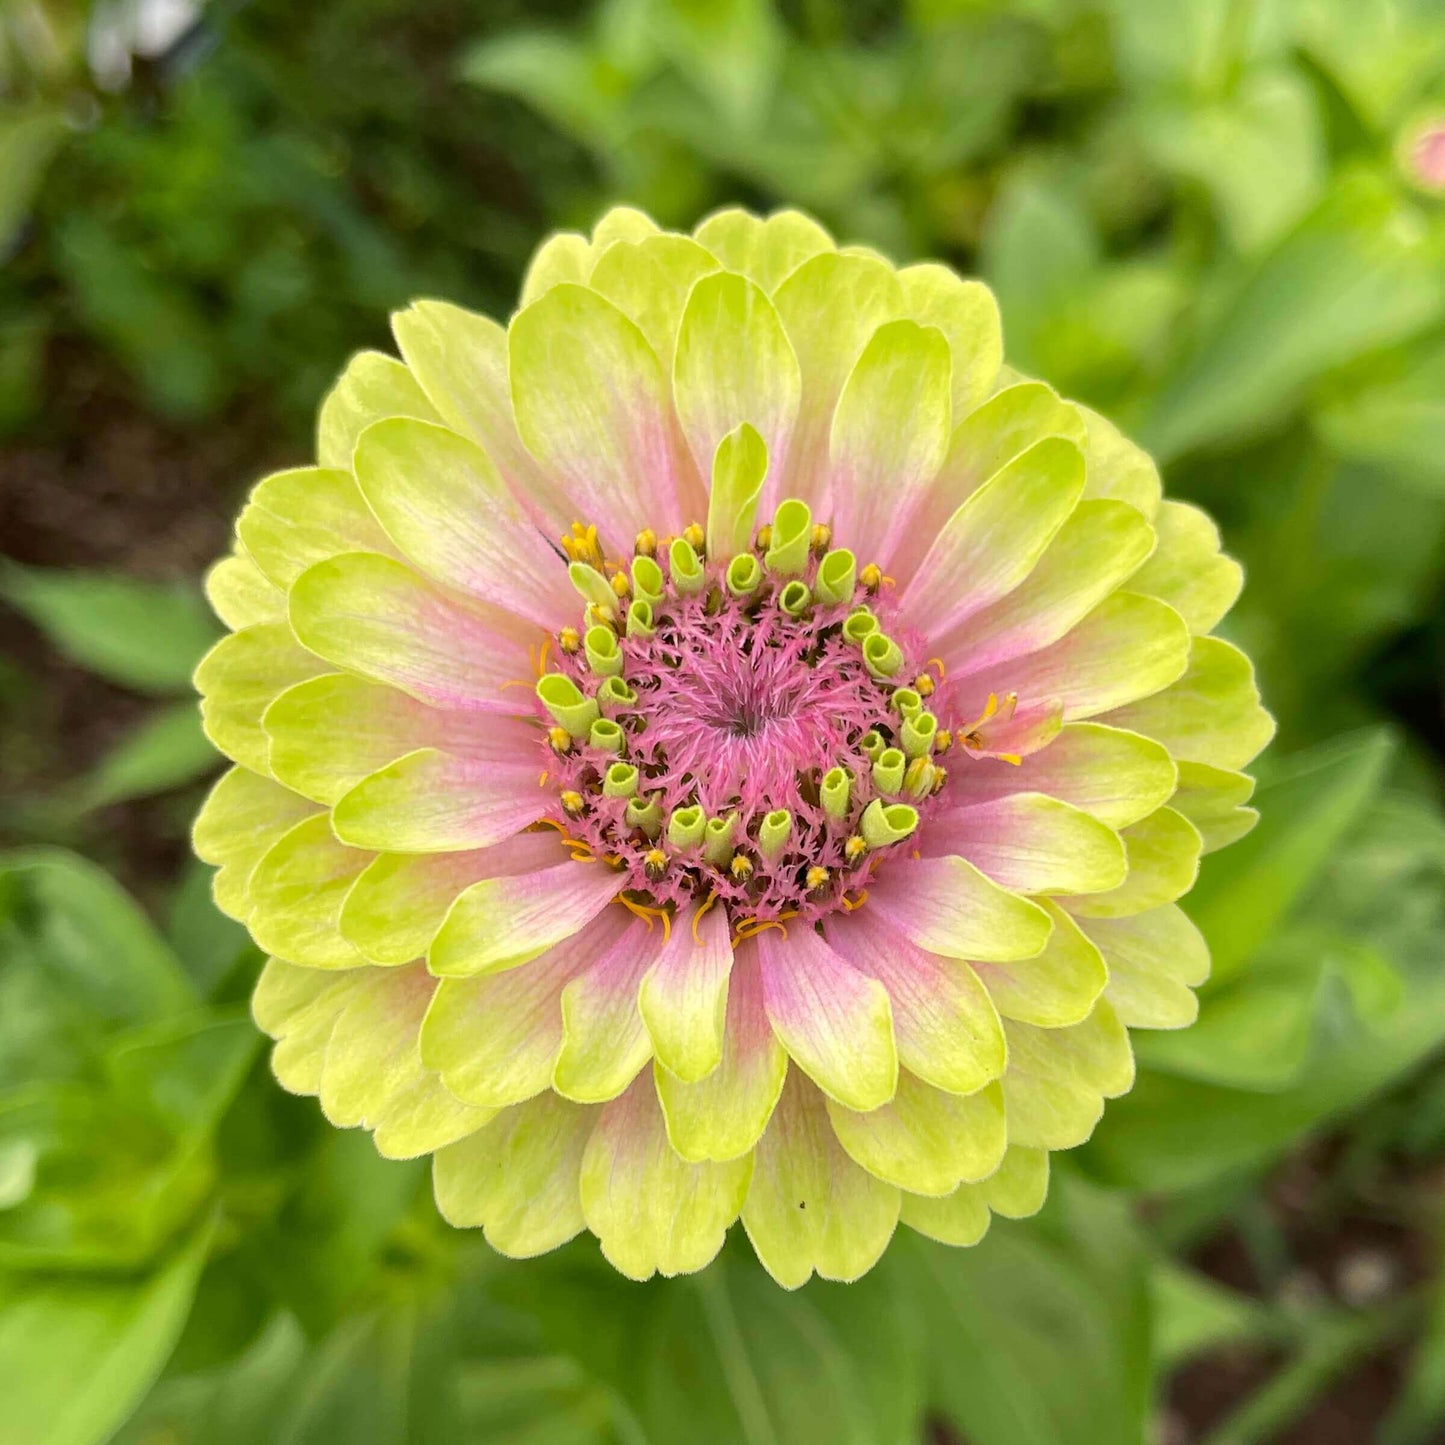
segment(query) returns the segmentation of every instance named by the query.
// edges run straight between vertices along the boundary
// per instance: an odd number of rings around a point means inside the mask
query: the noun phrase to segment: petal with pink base
[[[920,949],[948,958],[1005,961],[1036,956],[1045,947],[1053,924],[1041,907],[1002,888],[961,857],[951,856],[910,860],[894,859],[870,886],[867,906]]]
[[[585,1228],[578,1187],[580,1164],[599,1111],[546,1093],[503,1111],[484,1128],[435,1154],[432,1183],[441,1216],[456,1227],[482,1227],[487,1242],[500,1253],[516,1258],[530,1258],[558,1247]]]
[[[814,1273],[827,1280],[852,1281],[870,1269],[884,1251],[896,1227],[900,1204],[900,1192],[856,1164],[841,1147],[828,1117],[824,1096],[796,1070],[790,1074],[784,1092],[755,1153],[753,1175],[742,1211],[743,1224],[760,1260],[776,1281],[786,1289],[797,1289]]]
[[[787,1054],[771,1027],[765,1008],[756,940],[740,943],[729,978],[722,1055],[718,1066],[697,1082],[686,1082],[666,1069],[660,1057],[654,1067],[655,1083],[673,1146],[683,1158],[695,1161],[734,1159],[750,1151],[764,1131],[781,1092],[787,1071]]]
[[[485,450],[447,428],[410,419],[396,418],[377,422],[360,435],[355,458],[357,485],[389,538],[404,555],[432,579],[551,631],[574,612],[576,600],[561,558],[529,518]]]
[[[434,408],[407,367],[393,357],[374,351],[363,351],[354,355],[320,406],[317,430],[317,457],[323,467],[350,470],[357,437],[370,424],[385,417],[402,416],[434,421],[438,419]]]
[[[897,1084],[898,1064],[888,993],[878,981],[853,968],[808,927],[798,927],[785,939],[766,932],[758,937],[765,1007],[770,1021],[793,1061],[832,1097],[852,1108],[868,1111],[891,1099]]]
[[[465,890],[453,903],[427,954],[431,971],[441,977],[464,977],[501,971],[524,963],[579,931],[615,897],[618,878],[606,864],[570,861],[515,877],[484,879]]]
[[[695,909],[679,910],[658,958],[641,981],[638,1004],[658,1059],[671,1072],[684,1082],[695,1082],[715,1070],[723,1056],[729,975],[734,962],[726,910],[716,906],[703,913]]]
[[[552,288],[513,317],[509,333],[511,387],[519,433],[533,456],[556,479],[578,512],[578,520],[598,524],[614,547],[623,547],[644,527],[675,533],[705,511],[702,488],[678,432],[667,377],[658,359],[637,327],[611,303],[584,286],[564,283]]]
[[[510,682],[529,679],[534,669],[518,622],[507,615],[443,590],[396,560],[371,553],[350,553],[313,565],[297,580],[290,593],[290,626],[308,649],[340,668],[398,688],[431,705],[507,713],[517,711],[524,704],[502,689]]]
[[[581,1204],[588,1227],[598,1238],[603,1254],[624,1276],[641,1281],[657,1273],[670,1277],[703,1269],[716,1256],[746,1197],[752,1173],[751,1155],[725,1163],[689,1163],[671,1147],[651,1079],[643,1075],[623,1094],[606,1105],[587,1145],[580,1171]]]
[[[553,1073],[552,1086],[560,1095],[586,1104],[615,1098],[631,1083],[652,1056],[652,1046],[638,1006],[638,993],[644,975],[658,961],[663,945],[657,930],[635,919],[583,974],[569,982],[560,996],[564,1039]]]
[[[1072,916],[1050,900],[1041,900],[1055,925],[1048,944],[1038,957],[1009,964],[977,964],[975,969],[1002,1017],[1047,1028],[1069,1026],[1085,1019],[1110,980],[1100,949],[1086,936]]]
[[[1108,918],[1140,913],[1172,902],[1189,891],[1197,877],[1203,837],[1190,821],[1173,809],[1164,807],[1121,832],[1128,859],[1128,875],[1120,885],[1107,891],[1060,899],[1070,911],[1081,916]]]

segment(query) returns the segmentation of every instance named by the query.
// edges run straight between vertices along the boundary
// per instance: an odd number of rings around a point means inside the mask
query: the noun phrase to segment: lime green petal
[[[580,975],[568,982],[561,995],[563,1041],[551,1081],[556,1092],[578,1102],[593,1103],[615,1098],[634,1080],[652,1056],[652,1045],[637,1004],[641,981],[659,957],[662,940],[636,921]]]
[[[1086,812],[1113,829],[1123,828],[1150,814],[1173,797],[1179,772],[1164,745],[1139,734],[1093,722],[1076,722],[1065,725],[1048,744],[1015,766],[993,759],[976,759],[966,771],[953,777],[950,794],[960,806],[1032,791],[1050,795]]]
[[[606,864],[570,861],[521,876],[483,879],[457,896],[428,952],[429,968],[440,977],[463,977],[496,972],[521,965],[577,932],[611,901],[619,886],[619,878]]]
[[[696,1272],[712,1261],[742,1206],[752,1173],[752,1158],[747,1155],[726,1163],[688,1163],[670,1145],[650,1076],[642,1076],[620,1097],[606,1105],[588,1143],[580,1169],[580,1194],[586,1226],[598,1237],[604,1256],[623,1274],[634,1280]]]
[[[905,314],[905,305],[896,275],[886,264],[863,258],[824,253],[804,262],[778,289],[772,300],[800,365],[802,388],[798,417],[784,475],[774,479],[770,491],[773,502],[792,495],[810,505],[821,502],[827,477],[829,438],[837,401],[859,357],[878,327]]]
[[[989,802],[970,804],[938,815],[928,833],[928,847],[940,853],[957,853],[1005,889],[1026,894],[1102,893],[1119,887],[1126,878],[1126,855],[1120,835],[1092,815],[1057,798],[1040,793],[1020,792]]]
[[[672,366],[682,314],[692,287],[700,278],[720,269],[716,258],[690,238],[671,234],[659,234],[638,241],[613,243],[599,256],[588,284],[615,305],[637,325],[666,370]]]
[[[264,713],[278,695],[295,684],[326,671],[325,663],[301,646],[286,623],[259,623],[222,638],[200,661],[193,680],[202,697],[201,714],[205,734],[222,753],[258,773],[269,773],[269,740],[261,724]]]
[[[1103,956],[1068,913],[1049,900],[1039,900],[1053,919],[1054,929],[1047,946],[1038,957],[1011,964],[980,964],[975,967],[1001,1016],[1049,1029],[1078,1023],[1088,1016],[1110,979]]]
[[[1244,773],[1212,767],[1206,764],[1185,762],[1178,766],[1178,789],[1169,801],[1171,806],[1190,820],[1201,832],[1205,853],[1222,848],[1244,836],[1257,823],[1259,815],[1255,809],[1244,806],[1253,794],[1254,780]]]
[[[958,1094],[972,1094],[1003,1073],[1006,1062],[1006,1047],[1000,1019],[988,991],[970,964],[924,952],[905,938],[870,907],[829,927],[828,938],[839,953],[857,968],[884,984],[890,999],[899,1061],[908,1071],[936,1087]]]
[[[1188,502],[1163,501],[1153,519],[1158,541],[1154,554],[1131,579],[1131,589],[1163,600],[1180,612],[1194,634],[1208,633],[1232,607],[1243,585],[1243,570],[1235,559],[1222,555],[1218,526],[1201,510]]]
[[[642,980],[638,998],[639,1009],[659,1061],[681,1080],[694,1083],[717,1068],[723,1057],[729,976],[734,962],[726,910],[716,907],[700,914],[690,909],[679,909],[661,953]]]
[[[1002,361],[1002,324],[997,303],[988,287],[979,281],[962,279],[947,267],[933,262],[905,267],[897,274],[911,317],[921,323],[939,328],[949,343],[952,367],[952,410],[955,418],[964,417],[991,393]]]
[[[894,1099],[870,1113],[856,1113],[830,1100],[827,1108],[837,1137],[852,1159],[880,1179],[917,1194],[939,1196],[951,1193],[962,1182],[983,1179],[997,1168],[1006,1148],[1005,1112],[1001,1087],[996,1082],[967,1097],[942,1091],[903,1072]]]
[[[902,1197],[900,1216],[901,1222],[928,1238],[953,1247],[969,1247],[980,1242],[989,1229],[991,1214],[980,1186],[964,1184],[948,1195],[936,1198],[905,1193]]]
[[[750,547],[759,503],[770,462],[767,448],[758,432],[744,421],[720,440],[712,463],[706,541],[708,556],[715,561],[747,553]]]
[[[1162,690],[1181,677],[1188,665],[1190,640],[1187,628],[1177,612],[1155,599],[1118,591],[1097,605],[1075,628],[1057,642],[1029,655],[983,668],[971,663],[969,671],[980,676],[980,692],[1016,691],[1021,697],[1057,697],[1063,701],[1065,721],[1091,718]],[[1130,727],[1117,716],[1106,720]],[[1148,728],[1133,729],[1153,735]]]
[[[345,898],[339,922],[341,933],[373,963],[393,966],[424,956],[457,896],[482,878],[506,877],[544,867],[557,860],[557,842],[551,835],[529,834],[489,848],[434,855],[379,854],[362,872]]]
[[[327,1048],[334,1027],[348,996],[347,975],[299,967],[274,958],[267,960],[252,996],[251,1009],[256,1025],[276,1042],[271,1062],[276,1079],[291,1093],[314,1095],[320,1091]]]
[[[659,229],[654,221],[638,208],[620,205],[611,208],[603,214],[593,228],[591,239],[594,256],[600,256],[611,246],[620,242],[636,242],[659,235]]]
[[[1050,1172],[1048,1150],[1010,1145],[997,1171],[977,1187],[991,1210],[1004,1217],[1014,1219],[1027,1218],[1038,1212],[1046,1199]]]
[[[761,1136],[781,1094],[787,1070],[787,1054],[774,1033],[764,1007],[760,969],[755,943],[745,942],[739,948],[729,980],[722,1056],[718,1066],[697,1082],[686,1082],[669,1072],[659,1060],[654,1067],[655,1083],[673,1147],[685,1158],[694,1161],[735,1159],[749,1152]]]
[[[784,937],[767,931],[758,937],[765,1008],[774,1029],[793,1061],[830,1096],[861,1111],[876,1108],[892,1097],[897,1086],[898,1064],[888,992],[877,980],[852,967],[810,928],[802,927]]]
[[[675,533],[702,512],[702,506],[682,505],[679,489],[696,478],[676,426],[668,377],[639,328],[609,301],[587,287],[563,283],[517,313],[509,330],[510,375],[519,435],[535,458],[553,475],[579,511],[579,518],[616,534],[619,551],[644,525]]]
[[[1121,832],[1128,855],[1128,876],[1120,886],[1107,892],[1069,897],[1064,904],[1076,915],[1101,918],[1120,917],[1138,913],[1170,903],[1188,892],[1197,877],[1202,844],[1201,834],[1188,819],[1166,806]]]
[[[1275,723],[1261,705],[1251,662],[1237,647],[1216,637],[1195,638],[1186,671],[1168,690],[1125,707],[1105,720],[1149,735],[1164,743],[1178,761],[1203,763],[1220,769],[1238,769],[1250,762],[1274,735]]]
[[[743,1224],[761,1263],[784,1289],[797,1289],[814,1273],[825,1279],[852,1281],[868,1271],[883,1253],[896,1227],[900,1205],[899,1191],[858,1166],[841,1147],[829,1120],[823,1095],[794,1069],[755,1153],[753,1174],[742,1212]]]
[[[236,631],[255,624],[285,622],[285,595],[264,575],[247,554],[239,551],[217,561],[205,575],[204,588],[207,598],[216,614],[231,630]]]
[[[928,492],[947,450],[952,430],[949,346],[937,327],[899,319],[880,326],[863,349],[838,398],[829,435],[830,499],[839,536],[861,539],[885,539],[895,518]]]
[[[536,762],[521,761],[527,754],[520,750],[509,753],[517,761],[499,761],[491,757],[462,757],[434,748],[420,748],[407,754],[359,781],[333,805],[333,827],[338,837],[354,846],[392,852],[436,853],[488,846],[501,842],[533,824],[547,810],[551,799],[538,787]]]
[[[1211,966],[1208,946],[1198,929],[1176,904],[1167,905],[1122,919],[1081,919],[1082,928],[1102,951],[1110,974],[1107,997],[1121,1021],[1129,1027],[1180,1028],[1194,1022],[1199,1007],[1193,990],[1206,981]]]
[[[433,422],[439,419],[429,400],[404,364],[375,350],[355,354],[321,405],[318,419],[317,456],[322,467],[349,471],[357,438],[368,425],[385,417],[405,416]]]
[[[614,943],[623,925],[609,923],[606,915],[594,926],[551,949],[526,966],[495,975],[442,981],[421,1030],[421,1054],[426,1065],[439,1073],[447,1088],[460,1098],[478,1106],[501,1107],[522,1102],[548,1089],[563,1041],[562,991]]]
[[[940,476],[963,498],[1037,443],[1052,436],[1067,439],[1082,448],[1088,433],[1078,408],[1062,400],[1046,383],[1030,381],[1008,386],[974,408],[956,415],[956,426]]]
[[[525,644],[514,634],[498,630],[506,616],[437,586],[400,562],[374,553],[347,553],[313,565],[292,586],[289,602],[290,624],[306,647],[339,668],[401,689],[422,701],[443,707],[484,707],[499,712],[519,706],[501,691],[505,683],[532,675]]]
[[[567,283],[586,283],[593,264],[593,249],[588,239],[575,232],[560,232],[548,238],[535,252],[523,281],[520,296],[520,306],[525,307],[541,297],[557,285]]]
[[[482,446],[517,496],[528,500],[559,529],[571,522],[570,511],[555,485],[544,475],[518,436],[511,403],[507,330],[491,318],[442,301],[421,300],[392,316],[392,330],[407,364],[448,426]]]
[[[355,968],[366,962],[358,950],[339,933],[338,920],[346,893],[373,855],[341,845],[332,834],[329,816],[322,814],[292,826],[257,863],[250,882],[251,912],[246,922],[259,947],[287,961],[315,968]]]
[[[542,538],[491,458],[475,443],[442,426],[395,417],[373,424],[359,438],[354,462],[357,485],[387,535],[405,557],[431,578],[550,630],[575,607],[575,597],[554,549]]]
[[[1017,1022],[1005,1022],[1011,1062],[1003,1080],[1010,1143],[1034,1148],[1069,1149],[1087,1140],[1103,1111],[1103,1100],[1127,1092],[1134,1080],[1134,1063],[1127,1032],[1106,1000],[1100,999],[1088,1019],[1078,1025],[1048,1030]]]
[[[1053,926],[1047,913],[1037,904],[1016,895],[992,882],[978,869],[961,858],[953,856],[918,860],[893,860],[889,869],[881,871],[870,888],[868,906],[922,950],[953,959],[1006,961],[1037,956],[1045,946]]]
[[[444,747],[451,743],[463,744],[484,727],[474,715],[432,708],[391,687],[347,674],[327,673],[301,682],[280,693],[264,712],[261,723],[269,739],[269,765],[274,777],[304,796],[330,806],[363,779],[423,745]]]
[[[762,219],[740,209],[732,208],[713,213],[699,224],[693,233],[697,241],[729,269],[745,274],[770,294],[807,259],[834,250],[834,241],[816,221],[796,210],[782,210]]]
[[[364,1126],[384,1133],[388,1157],[413,1157],[446,1145],[491,1121],[493,1110],[473,1108],[449,1096],[423,1064],[417,1043],[421,1023],[437,985],[419,964],[407,969],[361,969],[344,975],[345,1002],[329,1038],[319,1092],[321,1105],[329,1121],[341,1127]]]
[[[1154,533],[1142,514],[1128,503],[1100,499],[1080,502],[1028,577],[1008,595],[969,618],[953,638],[940,639],[952,670],[968,671],[1055,644],[1125,582],[1147,558],[1155,544]]]
[[[285,592],[310,565],[341,553],[361,551],[395,554],[391,542],[368,507],[350,471],[315,467],[289,470],[267,476],[254,487],[236,523],[237,535],[258,568],[273,585]]]
[[[798,411],[801,383],[798,362],[773,305],[760,287],[742,275],[719,271],[697,280],[688,298],[677,337],[672,387],[679,419],[699,472],[710,475],[720,443],[743,422],[750,424],[761,437],[774,466],[782,466]]]
[[[533,1257],[560,1246],[585,1228],[579,1193],[579,1172],[586,1144],[599,1110],[573,1104],[547,1093],[503,1111],[489,1125],[434,1155],[433,1182],[438,1210],[455,1227],[482,1227],[487,1242],[501,1253],[517,1258]]]
[[[1086,407],[1080,407],[1087,426],[1086,454],[1089,478],[1085,496],[1092,498],[1108,497],[1127,502],[1151,520],[1159,507],[1162,489],[1157,467],[1147,453],[1126,438],[1106,418]]]
[[[913,580],[903,591],[900,604],[904,618],[933,637],[945,637],[968,619],[1010,593],[1030,574],[1076,506],[1084,485],[1083,453],[1069,440],[1056,437],[1042,440],[1009,462],[967,498],[934,538]]]
[[[208,795],[193,825],[192,843],[198,858],[218,868],[212,888],[218,908],[242,922],[250,911],[249,880],[256,863],[285,832],[317,810],[303,798],[279,784],[242,767],[233,767],[221,776]]]

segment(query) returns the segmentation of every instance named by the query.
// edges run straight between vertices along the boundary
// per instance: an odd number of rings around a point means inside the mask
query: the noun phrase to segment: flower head
[[[999,316],[988,289],[935,264],[896,268],[795,213],[713,215],[689,238],[617,209],[588,238],[562,234],[540,249],[509,327],[437,301],[418,302],[393,321],[400,357],[356,356],[321,409],[317,465],[266,477],[253,491],[208,591],[232,631],[198,669],[207,732],[233,762],[196,822],[196,850],[217,867],[216,896],[271,955],[253,1001],[280,1080],[396,1157],[432,1153],[439,1208],[513,1256],[540,1253],[589,1228],[618,1269],[636,1277],[701,1269],[737,1217],[778,1281],[857,1277],[880,1256],[898,1222],[957,1245],[1043,1201],[1050,1151],[1078,1145],[1134,1075],[1127,1028],[1186,1025],[1209,960],[1179,905],[1203,852],[1248,830],[1246,764],[1271,735],[1246,658],[1211,634],[1242,580],[1204,513],[1162,498],[1155,466],[1101,417],[1002,367]]]

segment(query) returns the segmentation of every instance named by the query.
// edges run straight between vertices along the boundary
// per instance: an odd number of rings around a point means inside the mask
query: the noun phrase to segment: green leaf
[[[0,257],[9,252],[27,218],[45,172],[68,132],[64,111],[58,107],[40,106],[27,110],[18,110],[0,118]]]
[[[1343,174],[1315,210],[1247,272],[1228,303],[1162,388],[1138,439],[1162,460],[1216,441],[1236,441],[1241,434],[1271,425],[1297,404],[1310,382],[1365,352],[1401,341],[1437,320],[1445,303],[1445,283],[1434,240],[1416,209],[1400,200],[1391,182],[1372,172]]]
[[[7,562],[0,571],[0,596],[29,618],[67,659],[114,682],[145,693],[189,693],[194,666],[220,634],[197,589],[98,573],[24,568]]]
[[[0,1309],[0,1398],[5,1401],[5,1439],[15,1445],[101,1445],[120,1425],[162,1369],[179,1336],[191,1304],[212,1233],[208,1225],[196,1233],[161,1270],[138,1283],[42,1282],[9,1288]]]
[[[1284,762],[1253,798],[1262,820],[1243,840],[1206,858],[1197,884],[1184,906],[1210,942],[1214,985],[1232,978],[1270,936],[1314,877],[1347,842],[1352,827],[1380,787],[1394,747],[1389,733],[1374,730],[1327,743]]]
[[[1278,1330],[1268,1311],[1254,1300],[1171,1260],[1161,1260],[1152,1268],[1151,1281],[1154,1354],[1160,1369],[1171,1370],[1197,1356],[1224,1347],[1269,1341]]]
[[[912,1239],[895,1241],[881,1269],[896,1255],[908,1260],[923,1309],[931,1355],[931,1401],[973,1445],[1096,1445],[1142,1439],[1151,1389],[1149,1273],[1146,1256],[1123,1200],[1104,1195],[1058,1169],[1044,1212],[1028,1223],[996,1221],[981,1245],[956,1251]]]
[[[153,713],[124,737],[79,786],[85,808],[92,809],[177,788],[218,769],[221,761],[202,730],[199,709],[193,701],[180,702]]]

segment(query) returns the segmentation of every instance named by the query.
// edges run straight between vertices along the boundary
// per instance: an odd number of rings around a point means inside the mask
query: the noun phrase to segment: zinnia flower
[[[897,268],[789,210],[764,219],[729,209],[680,236],[624,208],[539,250],[509,327],[439,301],[420,301],[393,320],[400,357],[355,356],[320,410],[317,465],[268,476],[255,487],[207,588],[231,629],[197,672],[208,735],[233,762],[196,822],[196,850],[217,867],[216,898],[271,956],[253,998],[283,1086],[314,1095],[336,1125],[368,1127],[386,1156],[432,1155],[440,1212],[511,1256],[534,1256],[590,1228],[617,1269],[636,1278],[702,1269],[739,1215],[761,1261],[781,1284],[858,1277],[879,1258],[899,1221],[951,1245],[977,1242],[993,1214],[1027,1216],[1045,1197],[1049,1152],[1077,1146],[1134,1076],[1128,1028],[1186,1025],[1209,962],[1201,937],[1178,906],[1204,850],[1232,841],[1253,822],[1245,766],[1272,734],[1245,656],[1211,634],[1242,582],[1203,512],[1162,498],[1156,467],[1104,418],[1003,367],[999,315],[989,290],[934,263]]]

